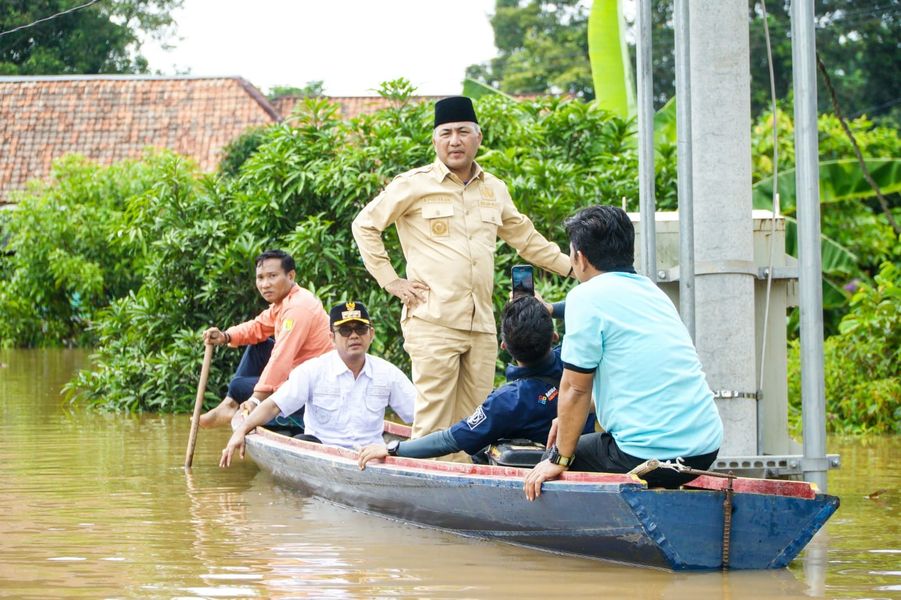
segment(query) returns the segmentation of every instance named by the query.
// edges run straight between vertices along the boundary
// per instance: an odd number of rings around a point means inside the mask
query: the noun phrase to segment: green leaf
[[[588,22],[588,34],[589,56],[596,99],[601,107],[621,117],[625,118],[635,113],[635,102],[632,83],[631,64],[623,32],[622,4],[620,0],[594,0]]]
[[[463,89],[462,94],[473,99],[477,99],[489,95],[498,95],[509,99],[513,99],[513,97],[501,91],[491,87],[484,83],[469,78],[465,78],[463,84]]]
[[[677,140],[676,107],[676,99],[674,95],[655,113],[654,120],[654,132],[655,146],[659,148],[663,144],[676,144]]]
[[[876,193],[867,182],[856,158],[819,162],[819,180],[820,202],[824,204],[849,200],[875,197]],[[866,167],[884,196],[901,190],[901,159],[895,158],[865,159]],[[780,211],[784,214],[793,214],[796,209],[795,169],[789,169],[779,173],[778,189],[780,197]],[[753,208],[758,209],[772,210],[773,177],[769,177],[756,182],[753,187]]]
[[[822,272],[827,273],[840,273],[849,274],[857,270],[858,257],[855,253],[825,235],[821,235],[821,250]],[[798,258],[797,235],[797,220],[786,216],[785,252],[794,257]]]

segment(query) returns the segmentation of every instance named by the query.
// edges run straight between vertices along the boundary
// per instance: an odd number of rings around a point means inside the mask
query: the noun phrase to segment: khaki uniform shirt
[[[366,267],[382,288],[398,278],[386,252],[380,233],[395,223],[406,262],[406,279],[424,283],[430,288],[426,295],[427,300],[412,309],[412,316],[451,328],[492,334],[496,332],[492,301],[496,241],[498,236],[517,250],[524,259],[545,269],[566,276],[571,270],[569,257],[535,230],[532,221],[517,210],[504,183],[474,164],[475,174],[466,185],[437,159],[433,164],[412,170],[398,176],[373,200],[363,209],[353,222],[352,229]],[[408,317],[406,306],[401,319]]]

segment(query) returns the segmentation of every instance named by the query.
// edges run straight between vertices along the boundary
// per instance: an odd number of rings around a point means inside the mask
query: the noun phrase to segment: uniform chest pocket
[[[497,208],[492,206],[480,206],[479,211],[481,226],[476,229],[474,239],[478,240],[487,246],[492,248],[495,246],[497,238],[497,231],[502,222]]]
[[[451,219],[454,214],[454,207],[450,204],[429,204],[422,207],[422,217],[426,221],[430,236],[433,238],[444,238],[450,236],[450,231]]]
[[[363,408],[358,416],[360,424],[360,430],[376,436],[383,430],[384,424],[385,410],[388,405],[390,396],[390,389],[388,385],[371,383],[368,388],[365,395]]]
[[[341,393],[339,388],[326,387],[315,390],[310,402],[310,408],[318,422],[322,424],[326,424],[335,420],[339,412],[341,405]]]
[[[390,387],[386,385],[372,384],[368,388],[365,400],[365,404],[368,411],[378,412],[381,416],[389,403],[390,393]]]
[[[500,216],[496,208],[488,207],[480,207],[480,213],[481,219],[483,223],[490,223],[496,226],[501,226],[501,221]]]

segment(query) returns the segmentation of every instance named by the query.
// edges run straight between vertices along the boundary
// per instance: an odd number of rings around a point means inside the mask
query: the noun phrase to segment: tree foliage
[[[224,326],[251,318],[264,306],[253,285],[253,257],[265,248],[280,247],[292,252],[297,261],[298,282],[318,295],[326,305],[351,297],[367,302],[378,330],[373,352],[406,367],[399,326],[400,305],[379,288],[363,266],[350,231],[350,221],[396,174],[431,161],[431,105],[410,103],[411,86],[396,81],[381,90],[395,106],[345,122],[338,117],[338,107],[321,98],[305,98],[289,123],[270,126],[258,148],[241,164],[236,176],[184,181],[182,167],[176,160],[154,165],[157,184],[145,192],[123,200],[123,214],[111,236],[130,236],[146,243],[140,285],[115,300],[93,321],[90,331],[97,341],[94,370],[81,372],[68,389],[79,400],[110,409],[184,411],[191,407],[201,349],[200,332],[212,324]],[[576,208],[592,202],[619,202],[624,197],[637,208],[636,157],[628,124],[591,104],[554,97],[519,103],[499,96],[482,99],[477,106],[485,135],[479,161],[487,169],[505,179],[518,205],[548,236],[566,246],[560,222]],[[217,350],[208,393],[211,402],[221,393],[239,357],[238,351]],[[515,253],[501,243],[496,266],[496,307],[506,300]],[[551,297],[561,297],[565,288],[559,278],[547,274],[539,287]],[[402,256],[393,228],[384,235],[396,268],[402,273]],[[673,179],[660,179],[661,190],[675,185]]]
[[[302,87],[287,86],[281,85],[274,86],[268,91],[267,96],[269,100],[274,100],[281,97],[288,96],[301,96],[305,97],[312,96],[324,96],[324,82],[321,80],[312,80]]]
[[[79,400],[109,409],[183,411],[191,407],[201,352],[199,333],[210,324],[224,326],[250,318],[265,306],[253,287],[253,257],[267,247],[283,247],[298,258],[298,280],[328,304],[352,296],[369,304],[377,324],[375,352],[405,367],[398,322],[400,306],[383,292],[364,269],[350,232],[350,220],[395,174],[433,160],[430,139],[431,106],[409,101],[414,88],[402,81],[383,85],[381,92],[393,107],[349,121],[338,119],[338,107],[321,98],[306,98],[290,121],[252,133],[252,142],[234,143],[235,158],[214,177],[200,175],[189,162],[167,152],[103,168],[72,157],[56,164],[52,181],[23,195],[19,210],[0,212],[0,238],[6,238],[8,254],[0,257],[0,278],[11,283],[0,289],[0,312],[11,317],[0,322],[0,345],[96,344],[95,370],[82,372],[68,389]],[[619,204],[624,197],[630,210],[637,210],[637,159],[631,124],[599,109],[596,104],[557,97],[516,102],[502,96],[487,96],[476,103],[485,134],[478,162],[506,181],[517,204],[552,240],[567,243],[559,222],[577,208],[596,202]],[[896,281],[901,247],[877,208],[849,198],[823,211],[823,231],[861,252],[859,262],[829,276],[850,300],[859,289],[885,290],[884,281]],[[827,331],[842,335],[827,342],[827,367],[837,385],[842,374],[863,384],[868,363],[898,350],[889,336],[864,348],[863,342],[882,331],[897,332],[897,323],[885,311],[897,306],[896,292],[878,291],[885,300],[854,299],[851,309],[857,321],[874,322],[850,337],[848,322],[838,325],[848,309],[827,313]],[[658,207],[676,209],[674,147],[660,143],[656,162]],[[861,144],[870,153],[898,154],[898,133],[859,118],[852,125]],[[222,393],[240,353],[219,348],[208,390],[210,403]],[[773,173],[768,159],[771,140],[764,115],[754,126],[755,181]],[[496,306],[504,303],[515,253],[500,243],[496,267]],[[873,419],[886,423],[898,375],[888,372],[876,395],[856,397],[879,400]],[[824,156],[848,156],[845,144],[827,115],[820,119]],[[539,291],[548,298],[561,298],[569,286],[554,275],[538,278]],[[791,118],[778,113],[787,150],[779,160],[790,166]],[[396,268],[402,273],[402,258],[393,228],[384,235]],[[895,270],[874,276],[879,262],[888,262]],[[859,417],[830,408],[841,422]],[[871,410],[862,399],[850,411]]]
[[[828,431],[844,433],[901,433],[901,309],[901,270],[894,263],[884,262],[872,284],[862,284],[853,294],[850,310],[841,321],[838,334],[824,341],[825,390]],[[801,394],[800,389],[800,359],[798,341],[790,344],[789,361],[789,390],[790,416],[796,430],[800,429]]]
[[[129,229],[125,201],[138,202],[159,186],[159,174],[165,164],[179,164],[178,185],[192,186],[197,173],[185,160],[166,153],[148,155],[143,161],[124,161],[110,167],[100,168],[79,156],[70,156],[54,163],[49,184],[35,184],[29,193],[22,195],[15,211],[6,211],[3,227],[4,255],[0,257],[0,315],[0,346],[90,345],[95,339],[89,327],[98,313],[112,301],[125,295],[142,281],[147,239],[141,229]]]
[[[146,73],[148,69],[147,61],[139,53],[143,34],[165,39],[170,34],[173,24],[172,11],[182,5],[183,0],[105,0],[1,37],[0,38],[0,74],[13,75],[131,73]],[[85,3],[84,0],[4,0],[0,9],[0,32],[5,32],[74,8]]]
[[[560,0],[553,2],[545,0],[497,0],[491,23],[495,33],[495,44],[500,54],[488,62],[467,67],[466,77],[482,82],[502,91],[513,94],[567,94],[587,100],[595,97],[591,69],[588,57],[588,41],[587,37],[588,9],[582,0]]]
[[[492,61],[468,67],[466,76],[510,93],[566,93],[585,98],[594,97],[588,60],[587,33],[587,2],[574,0],[551,2],[543,0],[498,0],[491,21],[499,54]],[[817,50],[836,81],[839,98],[848,115],[878,117],[896,125],[901,121],[901,81],[887,75],[896,71],[900,59],[898,41],[901,0],[815,0]],[[673,5],[671,0],[655,0],[652,4],[653,81],[655,106],[659,108],[674,95],[675,65],[674,56]],[[777,97],[783,100],[791,95],[792,55],[790,33],[790,0],[769,0],[767,4]],[[749,3],[752,107],[756,116],[770,107],[769,77],[762,12],[758,1]],[[828,96],[820,94],[820,111],[830,111]],[[629,37],[634,65],[635,34],[634,30]]]

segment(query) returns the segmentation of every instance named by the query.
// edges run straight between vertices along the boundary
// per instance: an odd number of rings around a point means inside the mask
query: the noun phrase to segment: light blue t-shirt
[[[562,359],[566,368],[586,373],[594,371],[594,395],[599,423],[610,433],[624,452],[639,458],[668,459],[706,454],[719,448],[723,435],[722,423],[691,338],[670,299],[648,278],[633,273],[609,272],[598,275],[574,288],[567,296],[565,314],[566,333],[562,345]]]

